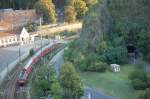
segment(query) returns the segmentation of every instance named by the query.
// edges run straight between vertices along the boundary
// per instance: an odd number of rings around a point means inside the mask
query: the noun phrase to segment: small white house
[[[110,65],[112,70],[114,71],[112,72],[119,72],[120,70],[120,65],[116,64],[112,64]]]
[[[20,34],[20,43],[21,45],[28,44],[34,41],[34,36],[30,36],[26,29],[24,28],[23,28]]]

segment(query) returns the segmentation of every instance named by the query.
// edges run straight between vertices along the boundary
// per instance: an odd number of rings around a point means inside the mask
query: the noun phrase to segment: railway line
[[[26,90],[22,89],[26,87],[18,87],[17,89],[16,87],[15,99],[26,99]]]
[[[4,85],[6,86],[3,86],[3,90],[2,99],[27,99],[27,97],[26,97],[28,93],[27,86],[27,84],[23,85],[24,86],[19,86],[18,84],[18,80],[19,80],[21,79],[17,77],[21,74],[19,73],[23,73],[20,71],[23,71],[26,66],[27,63],[28,65],[31,61],[32,64],[34,60],[35,61],[36,58],[37,60],[37,56],[35,59],[31,57],[32,58],[26,60],[26,62],[25,60],[23,64],[20,65],[22,66],[16,66],[18,67],[15,71],[11,76],[11,79],[7,81],[8,82]],[[54,46],[50,46],[53,48],[50,48],[50,52],[48,53],[52,52],[52,49],[59,49],[57,48],[61,47],[56,44],[57,46],[55,47],[54,48],[55,44],[53,44]],[[42,51],[40,49],[41,53],[38,55],[41,55]],[[43,52],[46,51],[48,50],[44,50],[43,48]],[[39,53],[39,51],[35,52],[38,53]],[[47,46],[49,46],[48,44]],[[26,79],[27,81],[27,78]]]
[[[21,97],[21,96],[22,95],[18,94],[17,93],[19,90],[18,91],[19,87],[16,86],[17,79],[19,74],[22,69],[21,65],[20,68],[19,66],[13,74],[12,74],[10,78],[12,80],[9,80],[6,84],[4,88],[4,93],[3,91],[2,99],[4,99],[26,99],[22,97],[22,98]],[[25,64],[27,61],[24,63]],[[16,95],[16,94],[17,94],[17,98]]]

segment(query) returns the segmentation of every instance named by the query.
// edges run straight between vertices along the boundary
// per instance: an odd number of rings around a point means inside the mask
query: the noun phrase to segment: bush
[[[37,24],[33,23],[29,23],[25,25],[25,29],[26,28],[28,32],[32,32],[37,31]]]
[[[107,65],[106,63],[100,62],[95,62],[97,63],[93,64],[92,65],[88,67],[88,71],[97,72],[105,72]]]
[[[130,80],[139,79],[143,81],[146,81],[148,78],[148,73],[144,70],[139,69],[134,71],[129,75],[129,78]]]
[[[148,74],[145,70],[140,68],[141,69],[138,69],[134,71],[129,75],[129,79],[131,80],[131,85],[132,85],[134,89],[138,90],[142,90],[147,88],[149,85],[149,79]]]
[[[147,83],[139,79],[133,79],[131,82],[132,85],[134,89],[138,90],[142,90],[146,88],[147,88]]]
[[[127,49],[123,47],[118,47],[116,48],[112,48],[108,50],[101,56],[102,60],[106,61],[105,62],[110,64],[115,63],[120,64],[127,63]]]
[[[33,56],[34,54],[34,50],[32,49],[30,49],[30,56]]]

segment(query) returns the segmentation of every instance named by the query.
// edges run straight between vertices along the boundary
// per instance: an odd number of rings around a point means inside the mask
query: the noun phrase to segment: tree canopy
[[[81,80],[79,76],[75,70],[73,65],[71,63],[67,62],[66,63],[62,65],[60,73],[60,83],[63,89],[63,99],[77,99],[83,95],[83,85]]]
[[[55,7],[53,3],[52,4],[52,0],[40,0],[35,4],[35,8],[38,14],[41,14],[39,15],[43,16],[44,20],[49,22],[54,23],[56,22],[56,16]]]

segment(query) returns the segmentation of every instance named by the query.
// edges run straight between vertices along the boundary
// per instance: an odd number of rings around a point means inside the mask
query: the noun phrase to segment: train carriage
[[[31,72],[32,72],[33,66],[35,64],[39,61],[40,61],[41,57],[45,56],[47,54],[57,48],[58,48],[61,43],[57,42],[53,42],[55,43],[50,44],[47,46],[43,48],[36,53],[35,54],[33,57],[32,56],[26,65],[25,65],[19,76],[17,80],[17,84],[21,86],[24,86],[27,82],[28,77]]]

